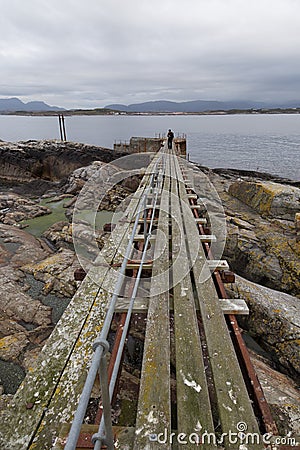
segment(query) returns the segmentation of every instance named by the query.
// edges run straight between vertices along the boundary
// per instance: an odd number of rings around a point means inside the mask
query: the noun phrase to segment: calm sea
[[[179,115],[153,116],[82,116],[65,117],[68,140],[112,148],[114,141],[127,141],[133,136],[146,136],[152,137],[161,134],[165,135],[168,128],[172,128],[176,134],[186,134],[189,154],[191,160],[212,168],[221,167],[263,171],[296,180],[300,180],[300,115],[239,115],[183,116]],[[58,119],[54,117],[40,117],[0,116],[0,139],[7,141],[13,141],[35,139],[59,139]]]

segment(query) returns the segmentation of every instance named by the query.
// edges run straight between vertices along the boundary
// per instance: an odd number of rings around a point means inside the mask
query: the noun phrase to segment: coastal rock
[[[72,225],[68,222],[64,221],[60,221],[55,223],[42,234],[42,237],[52,244],[56,249],[63,248],[69,248],[73,244],[72,233]]]
[[[29,219],[43,215],[52,213],[50,212],[52,211],[48,208],[39,204],[38,202],[25,198],[13,193],[0,193],[0,222],[10,225],[14,225],[22,220]]]
[[[289,186],[269,181],[245,181],[243,180],[232,183],[229,188],[229,194],[236,197],[264,216],[294,221],[295,215],[299,210],[300,206],[300,189],[293,186]]]
[[[215,187],[222,202],[227,224],[227,232],[226,243],[223,256],[227,259],[232,269],[238,274],[250,280],[268,287],[286,292],[296,296],[300,296],[300,244],[297,240],[294,218],[290,221],[263,216],[254,209],[231,194],[232,179],[228,177],[227,171],[223,177],[219,170],[217,174],[210,170],[207,175]],[[245,181],[235,181],[233,185],[243,185],[243,183],[255,183],[255,179],[248,177]],[[214,228],[213,233],[217,235],[218,239],[223,239],[224,235],[218,236]],[[199,184],[199,190],[201,193],[201,185]],[[292,202],[291,211],[294,207]]]
[[[259,239],[256,236],[255,231],[245,229],[233,224],[230,218],[227,221],[227,245],[224,253],[231,265],[233,269],[237,270],[242,276],[247,276],[255,282],[268,284],[266,285],[280,288],[283,275],[281,267],[277,258],[273,255],[267,254],[265,249],[261,248]]]
[[[8,377],[14,381],[9,389],[15,389],[22,379],[24,373],[21,368],[25,369],[32,366],[34,357],[41,349],[53,329],[53,314],[52,307],[42,304],[43,298],[36,286],[32,286],[32,282],[29,278],[20,268],[23,264],[34,264],[50,256],[50,251],[42,245],[41,241],[24,231],[12,226],[0,224],[0,274],[2,291],[0,298],[0,357],[6,364],[5,368],[2,367],[2,376]],[[19,373],[18,377],[14,376],[16,371]]]
[[[241,298],[246,300],[250,313],[246,319],[241,319],[243,328],[248,330],[255,335],[261,346],[272,352],[278,361],[289,373],[293,377],[299,380],[300,368],[300,362],[299,358],[300,350],[300,316],[299,299],[290,295],[271,289],[265,287],[249,281],[237,275],[235,284],[231,285],[230,292],[236,298]]]
[[[10,273],[10,276],[17,276],[12,274],[13,268],[17,268],[25,264],[38,261],[45,258],[50,254],[50,250],[46,249],[39,240],[25,231],[13,226],[6,225],[0,223],[0,244],[3,249],[3,253],[0,259],[2,266],[6,266]]]
[[[229,216],[227,218],[227,233],[226,244],[224,255],[228,260],[233,270],[242,276],[260,284],[298,296],[300,292],[300,243],[296,241],[296,237],[293,229],[288,225],[266,221],[252,214],[242,214],[243,222],[242,228],[237,220]],[[245,218],[249,221],[250,230],[245,228]]]
[[[267,360],[251,351],[249,351],[251,359],[260,382],[266,399],[271,410],[272,415],[277,425],[280,436],[287,436],[288,434],[296,437],[300,435],[300,423],[299,421],[300,413],[299,392],[298,387],[292,379],[285,375],[275,370],[269,365]]]
[[[75,195],[81,191],[79,201],[76,205],[77,209],[113,210],[131,193],[135,191],[139,184],[141,177],[140,171],[131,170],[128,172],[112,164],[106,164],[101,161],[94,161],[91,165],[77,169],[70,175],[64,187],[64,193]],[[73,200],[71,206],[73,206]]]
[[[0,377],[10,377],[10,372],[16,368],[22,372],[32,368],[36,357],[68,303],[67,299],[73,296],[77,288],[77,284],[74,279],[74,271],[79,265],[75,255],[68,247],[72,247],[72,224],[67,222],[57,223],[44,233],[41,239],[36,238],[18,227],[20,221],[50,213],[50,210],[24,195],[50,197],[56,201],[66,198],[65,206],[72,213],[72,207],[76,200],[76,194],[69,200],[70,194],[64,192],[63,183],[59,181],[69,175],[74,169],[81,168],[70,181],[75,184],[74,193],[78,194],[82,185],[101,167],[105,167],[106,172],[113,169],[111,165],[107,165],[100,161],[107,162],[124,155],[111,150],[71,143],[39,142],[30,141],[26,143],[10,144],[0,143],[0,180],[2,193],[0,198],[0,275],[3,282],[3,294],[0,300],[0,358],[6,362]],[[118,175],[115,180],[116,184],[107,193],[104,186],[103,196],[105,209],[114,209],[138,184],[139,176],[129,178],[123,186],[118,184]],[[95,238],[97,246],[102,247],[106,234],[100,231]],[[9,389],[5,384],[5,392],[13,392],[22,378],[23,374]],[[86,170],[83,166],[88,165],[95,160],[100,160]],[[94,201],[95,190],[91,189],[89,193]],[[113,173],[119,174],[123,169],[114,168]],[[53,255],[55,248],[63,249]]]
[[[37,300],[34,299],[25,292],[27,287],[23,285],[23,290],[20,284],[8,278],[2,273],[2,294],[0,298],[0,313],[2,317],[15,322],[21,322],[39,325],[51,323],[51,308],[47,307]],[[4,331],[2,327],[2,334]]]
[[[2,294],[0,298],[0,359],[10,362],[15,362],[22,365],[22,361],[23,355],[30,344],[32,349],[38,346],[39,350],[43,344],[42,340],[37,341],[35,337],[38,333],[41,338],[42,334],[37,330],[51,327],[52,320],[52,309],[44,305],[38,300],[34,299],[27,293],[28,287],[24,281],[24,274],[18,270],[15,270],[11,267],[0,267],[0,273],[2,284]],[[44,338],[49,337],[49,332],[46,337],[44,332]],[[34,330],[28,331],[29,328]]]
[[[16,143],[4,142],[0,142],[0,179],[4,180],[29,182],[38,178],[45,180],[58,181],[68,176],[71,172],[80,167],[88,165],[93,161],[98,160],[109,162],[125,154],[126,153],[114,152],[110,149],[72,142],[65,142],[54,140],[37,141],[31,140],[29,141],[21,141]]]
[[[49,336],[53,330],[53,325],[49,324],[45,325],[39,326],[29,331],[28,330],[27,336],[29,340],[32,344],[39,345],[45,342],[45,341]],[[31,350],[29,350],[31,356],[36,352],[31,352]],[[36,348],[34,349],[38,348],[40,347],[34,347]]]
[[[66,194],[78,194],[86,182],[87,181],[98,176],[98,175],[102,174],[102,177],[109,178],[109,174],[106,169],[112,168],[112,165],[107,166],[106,163],[100,161],[96,161],[91,164],[87,166],[78,168],[72,172],[68,179],[64,188]],[[95,183],[97,182],[95,179]]]
[[[15,321],[10,319],[3,315],[3,312],[0,316],[0,338],[14,334],[25,331],[24,330],[24,328]]]
[[[25,333],[18,333],[6,336],[0,339],[0,358],[6,361],[16,361],[22,352],[27,346],[29,344],[29,340],[27,338]]]
[[[295,224],[296,238],[296,242],[300,242],[300,212],[299,212],[295,214]]]
[[[39,262],[22,266],[23,271],[34,276],[36,280],[42,281],[44,284],[43,293],[46,295],[51,292],[58,296],[71,297],[75,294],[77,287],[74,277],[74,270],[79,266],[75,253],[69,249],[61,249],[56,253]]]

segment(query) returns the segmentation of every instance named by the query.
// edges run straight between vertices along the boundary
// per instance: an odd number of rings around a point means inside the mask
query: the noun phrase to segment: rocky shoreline
[[[90,177],[108,162],[121,157],[126,154],[92,146],[56,141],[30,141],[14,143],[0,142],[0,274],[2,282],[2,298],[0,302],[0,393],[13,394],[26,372],[33,366],[35,358],[45,343],[64,310],[75,293],[78,285],[74,278],[74,271],[80,267],[74,250],[72,236],[72,217],[74,204],[83,185]],[[105,210],[112,210],[131,193],[137,188],[139,177],[134,177],[129,181],[117,185],[104,196],[101,208]],[[38,236],[34,236],[29,232],[32,219],[45,217],[50,226]],[[64,212],[62,220],[53,223],[51,203],[63,202]],[[100,230],[97,239],[99,249],[103,246],[107,233]]]
[[[125,155],[115,153],[110,150],[73,143],[53,141],[30,141],[17,143],[0,142],[0,273],[4,290],[0,304],[0,378],[6,377],[8,371],[18,367],[25,373],[33,366],[35,357],[45,343],[62,312],[77,289],[73,271],[79,266],[72,244],[72,212],[77,196],[85,182],[105,163]],[[295,224],[295,214],[299,211],[300,199],[299,183],[255,172],[220,169],[212,170],[202,167],[202,171],[214,186],[222,202],[226,216],[227,234],[224,256],[238,276],[235,284],[227,288],[232,297],[245,298],[250,310],[249,318],[240,322],[242,327],[249,332],[272,357],[272,364],[253,354],[253,360],[270,396],[273,409],[286,418],[285,431],[299,432],[300,402],[297,398],[295,383],[299,382],[300,364],[299,360],[300,348],[300,245]],[[50,204],[46,206],[40,204],[41,197],[57,200],[65,198],[65,218],[53,224],[39,237],[35,237],[22,228],[24,220],[48,214],[51,220]],[[141,174],[137,174],[114,187],[103,199],[102,208],[113,210],[137,187]],[[4,394],[14,393],[17,381],[10,386],[2,380]],[[197,171],[193,169],[196,189],[201,190],[202,177],[198,178]],[[97,239],[100,248],[105,241],[106,232],[99,232]],[[279,376],[281,393],[276,399],[276,380]],[[16,380],[22,378],[19,372]],[[288,408],[290,403],[293,415]],[[284,373],[277,374],[276,369]]]

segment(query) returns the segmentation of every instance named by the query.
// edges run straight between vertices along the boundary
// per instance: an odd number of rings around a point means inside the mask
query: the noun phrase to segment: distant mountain
[[[127,105],[121,104],[113,104],[105,106],[105,108],[121,111],[130,112],[197,112],[223,110],[241,109],[279,108],[287,108],[300,107],[300,101],[288,102],[285,104],[276,103],[270,104],[272,103],[245,101],[230,101],[226,102],[218,101],[212,101],[198,100],[182,102],[175,102],[162,100],[160,101],[152,101],[141,103]]]
[[[0,112],[9,112],[24,111],[28,112],[47,111],[64,111],[64,108],[54,106],[50,106],[42,101],[33,101],[26,103],[22,102],[19,98],[14,97],[12,98],[0,99]]]

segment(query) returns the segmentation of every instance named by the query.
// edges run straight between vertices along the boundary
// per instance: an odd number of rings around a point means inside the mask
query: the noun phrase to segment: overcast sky
[[[201,99],[208,100],[228,100],[241,99],[274,101],[300,100],[300,0],[0,0],[0,98],[16,96],[24,101],[41,100],[53,105],[65,107],[102,107],[111,103],[131,103],[162,99],[178,101]]]

